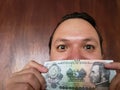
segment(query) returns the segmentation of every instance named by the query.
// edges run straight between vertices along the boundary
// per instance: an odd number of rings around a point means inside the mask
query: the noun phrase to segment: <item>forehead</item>
[[[98,35],[95,29],[90,23],[85,20],[77,18],[73,19],[69,19],[61,23],[57,28],[54,34],[54,38],[58,37],[62,37],[66,36],[67,37],[71,37],[72,39],[72,36],[78,38],[76,37],[82,36],[80,37],[84,36],[85,38],[85,36],[89,37],[87,36],[92,37],[96,37],[94,38],[98,39]]]

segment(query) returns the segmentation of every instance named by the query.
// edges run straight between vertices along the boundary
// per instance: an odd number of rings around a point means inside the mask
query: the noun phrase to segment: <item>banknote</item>
[[[113,60],[59,60],[55,61],[53,61],[45,62],[44,65],[50,70],[46,73],[41,74],[44,76],[45,80],[46,80],[47,86],[46,90],[108,90],[109,86],[110,83],[112,79],[115,75],[116,74],[115,70],[109,70],[104,68],[104,64],[107,63],[113,62]]]

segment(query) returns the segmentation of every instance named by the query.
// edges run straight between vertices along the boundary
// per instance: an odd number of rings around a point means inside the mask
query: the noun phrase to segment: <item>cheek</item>
[[[100,49],[99,47],[96,53],[96,55],[97,55],[99,59],[103,59],[103,55],[101,51],[101,47]]]
[[[95,59],[99,59],[102,60],[103,58],[103,57],[101,53],[102,52],[96,54],[96,56],[97,58]]]
[[[89,58],[89,59],[93,59],[102,60],[103,58],[102,54],[100,53],[102,52],[97,51],[99,52],[90,53],[92,54],[87,54]]]
[[[59,52],[51,51],[50,58],[51,61],[58,60],[65,60],[67,56],[67,53]]]

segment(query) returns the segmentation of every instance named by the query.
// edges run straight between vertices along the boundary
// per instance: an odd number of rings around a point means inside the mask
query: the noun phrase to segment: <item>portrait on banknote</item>
[[[101,86],[108,87],[109,85],[109,83],[110,71],[105,69],[104,67],[104,63],[100,62],[94,62],[90,71],[90,81],[96,85],[97,86]]]
[[[52,88],[56,88],[57,87],[57,83],[58,85],[60,81],[63,77],[62,73],[61,75],[61,70],[59,66],[56,64],[54,63],[50,66],[49,71],[46,76],[47,81],[50,85]]]

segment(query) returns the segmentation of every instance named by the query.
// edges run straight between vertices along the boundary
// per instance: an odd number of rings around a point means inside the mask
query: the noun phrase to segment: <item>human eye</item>
[[[62,52],[66,50],[67,48],[67,46],[65,45],[58,45],[57,48],[58,51]]]
[[[85,50],[94,50],[95,48],[95,46],[93,45],[88,44],[83,47]]]

